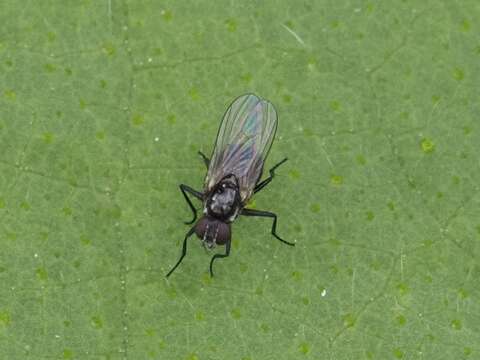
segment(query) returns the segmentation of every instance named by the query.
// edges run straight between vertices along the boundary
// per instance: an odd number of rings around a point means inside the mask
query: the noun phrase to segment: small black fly
[[[248,201],[253,195],[263,189],[274,178],[276,169],[288,159],[283,159],[269,170],[269,177],[261,181],[264,163],[272,144],[277,127],[277,114],[272,104],[252,94],[248,94],[239,97],[232,103],[225,113],[218,132],[215,147],[210,160],[203,153],[199,153],[208,169],[202,193],[184,184],[179,186],[193,214],[193,219],[185,224],[193,224],[197,218],[197,212],[187,194],[187,192],[203,202],[203,216],[188,232],[185,237],[180,258],[166,276],[170,276],[183,260],[187,251],[187,240],[194,232],[199,237],[206,248],[211,249],[217,245],[226,245],[226,250],[224,254],[215,254],[210,261],[210,275],[213,276],[213,263],[215,259],[229,257],[231,245],[231,223],[240,215],[249,216],[268,217],[273,219],[271,234],[284,243],[291,246],[296,244],[284,240],[276,234],[277,216],[271,212],[245,208]]]

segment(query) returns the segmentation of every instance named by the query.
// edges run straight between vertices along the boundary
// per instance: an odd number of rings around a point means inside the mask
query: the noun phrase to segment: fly
[[[248,216],[267,217],[273,219],[271,234],[280,241],[293,247],[295,244],[284,240],[276,234],[277,216],[272,212],[245,208],[249,199],[271,182],[275,175],[275,170],[288,159],[285,158],[270,169],[268,177],[260,182],[265,161],[271,147],[277,128],[277,114],[271,103],[252,94],[247,94],[239,97],[229,106],[223,118],[218,132],[214,149],[210,160],[203,153],[199,152],[207,168],[203,191],[197,191],[187,185],[180,184],[180,189],[193,214],[193,219],[185,224],[193,224],[197,219],[197,212],[187,193],[203,202],[203,215],[187,233],[184,238],[181,256],[166,276],[169,277],[180,264],[186,255],[187,249],[187,239],[195,233],[200,239],[206,248],[211,249],[218,245],[225,245],[225,254],[216,253],[210,260],[210,275],[213,276],[213,264],[215,259],[228,257],[231,249],[231,224],[239,215]]]

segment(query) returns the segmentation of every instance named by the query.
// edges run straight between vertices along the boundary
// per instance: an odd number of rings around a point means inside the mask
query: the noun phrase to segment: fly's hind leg
[[[247,216],[266,217],[273,218],[273,221],[271,230],[271,234],[280,241],[290,246],[295,246],[295,243],[292,243],[282,239],[281,237],[277,235],[276,231],[277,219],[277,215],[271,212],[252,209],[248,209],[244,208],[241,213],[241,215]]]

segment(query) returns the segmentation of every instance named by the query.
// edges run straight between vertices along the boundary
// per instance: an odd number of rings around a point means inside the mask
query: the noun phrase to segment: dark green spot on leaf
[[[467,32],[470,31],[471,26],[470,22],[466,19],[464,19],[461,23],[461,29],[463,32]]]
[[[455,68],[453,71],[453,76],[455,80],[460,81],[464,80],[465,76],[464,70],[460,68]]]
[[[303,274],[299,271],[293,271],[292,273],[292,277],[294,280],[299,281],[303,279]]]
[[[95,135],[96,139],[99,140],[104,140],[105,138],[105,132],[103,131],[97,131]]]
[[[243,82],[248,83],[250,83],[251,82],[253,78],[252,74],[248,73],[245,74],[240,77],[240,78]]]
[[[298,348],[301,354],[306,355],[310,352],[310,348],[309,344],[304,342],[305,343],[301,343]]]
[[[116,51],[116,48],[111,43],[107,43],[103,45],[102,50],[106,55],[111,56],[115,55]]]
[[[167,115],[167,121],[170,125],[174,125],[176,122],[176,118],[175,114],[171,114]]]
[[[103,328],[103,320],[99,317],[101,316],[96,315],[91,317],[91,324],[95,329],[99,329]]]
[[[269,324],[263,323],[260,326],[260,330],[261,328],[262,332],[266,333],[269,332],[270,328],[268,325]]]
[[[53,64],[48,63],[44,65],[44,68],[46,72],[51,73],[55,71],[56,70],[56,66]]]
[[[365,165],[366,164],[366,160],[364,156],[362,155],[358,155],[356,158],[357,163],[361,165]]]
[[[465,299],[469,297],[469,295],[468,291],[463,288],[461,288],[458,290],[458,294],[460,298],[464,300]]]
[[[173,16],[172,12],[169,10],[163,10],[161,14],[162,18],[167,22],[170,22],[172,20]]]
[[[225,22],[226,27],[229,32],[235,32],[237,29],[237,24],[235,20],[233,19],[227,19]]]
[[[393,355],[398,359],[402,359],[404,357],[404,353],[401,349],[397,348],[396,348],[394,349],[393,350]]]
[[[145,120],[143,116],[138,114],[137,114],[133,116],[132,121],[133,125],[138,126],[140,126],[144,124]]]
[[[240,273],[244,274],[245,273],[246,273],[248,269],[248,265],[244,263],[240,263],[239,268]]]
[[[421,149],[422,149],[424,153],[432,153],[435,149],[435,145],[432,140],[431,140],[427,138],[423,138],[421,142]]]
[[[330,179],[330,183],[335,186],[338,186],[342,185],[344,181],[342,176],[338,175],[331,175]]]
[[[241,312],[239,308],[235,308],[233,309],[232,309],[230,313],[232,317],[232,318],[237,320],[241,318]]]
[[[22,201],[20,205],[20,206],[23,210],[27,211],[31,209],[31,207],[29,203],[25,201]]]
[[[189,90],[188,95],[189,95],[191,99],[195,101],[199,99],[199,93],[198,89],[194,87]]]
[[[337,112],[341,110],[341,103],[339,101],[335,100],[334,100],[332,101],[331,101],[329,105],[331,110]]]
[[[44,143],[49,144],[53,143],[54,137],[53,133],[49,132],[45,132],[43,135],[43,139]]]
[[[63,352],[63,359],[73,359],[73,351],[69,349],[64,349]]]
[[[56,33],[50,31],[50,32],[47,33],[47,38],[49,42],[54,42],[56,39]]]
[[[371,211],[367,211],[366,215],[366,219],[369,221],[373,221],[375,217],[375,214]]]
[[[4,91],[4,95],[7,99],[12,101],[16,100],[16,93],[15,91],[11,89],[8,89]]]
[[[356,322],[356,318],[354,314],[350,313],[346,313],[342,318],[343,321],[343,325],[348,328],[355,326]]]
[[[294,169],[293,169],[289,171],[289,175],[292,179],[297,180],[300,178],[300,172],[298,170]]]
[[[406,323],[406,318],[402,315],[398,315],[396,318],[396,323],[400,326],[404,326]]]
[[[455,330],[461,330],[462,328],[462,322],[458,319],[453,319],[451,322],[451,327]]]
[[[38,268],[37,268],[35,272],[38,279],[44,281],[46,281],[48,278],[48,274],[46,269],[42,267]]]
[[[11,317],[9,312],[5,310],[0,310],[0,330],[2,326],[3,327],[7,327],[10,326],[11,322]]]
[[[398,283],[400,284],[397,284],[396,288],[400,295],[403,295],[401,296],[408,294],[410,290],[407,284],[403,283]]]

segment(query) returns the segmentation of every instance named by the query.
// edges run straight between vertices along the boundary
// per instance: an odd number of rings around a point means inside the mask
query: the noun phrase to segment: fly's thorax
[[[208,216],[203,216],[197,223],[195,226],[195,232],[202,241],[205,246],[210,249],[217,245],[223,245],[230,241],[231,235],[231,229],[230,224]]]
[[[238,185],[235,178],[233,177],[227,177],[218,183],[207,196],[205,203],[204,214],[225,222],[231,222],[237,217],[241,206],[241,200]]]

